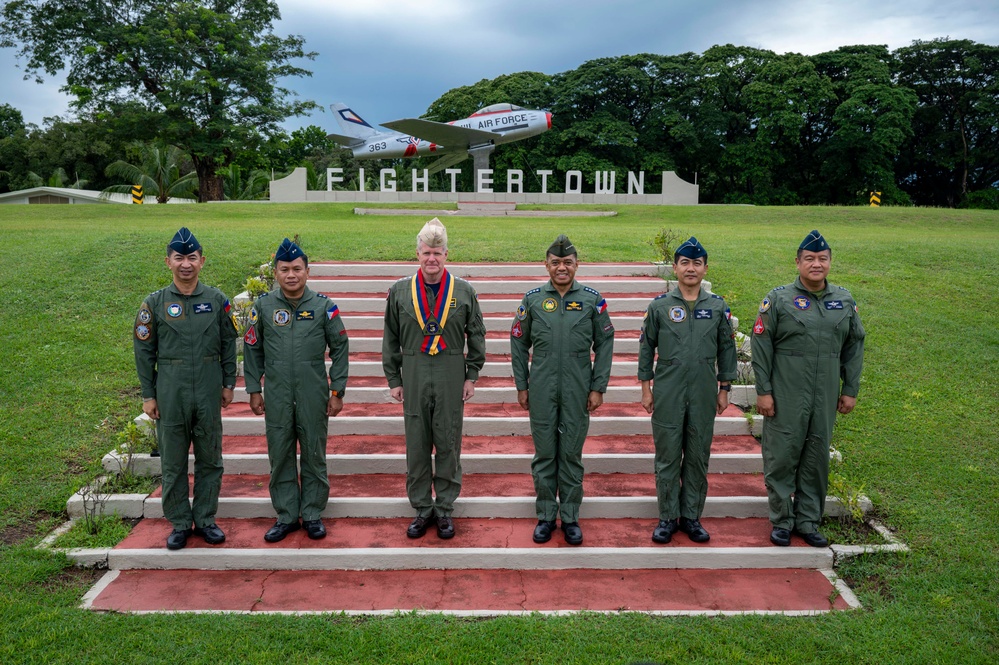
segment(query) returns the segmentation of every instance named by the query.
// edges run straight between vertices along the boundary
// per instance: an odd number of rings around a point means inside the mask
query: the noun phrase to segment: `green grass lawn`
[[[86,586],[63,558],[31,548],[62,516],[65,500],[96,474],[101,456],[115,444],[103,420],[122,421],[141,412],[130,344],[134,314],[143,297],[170,281],[163,259],[165,244],[181,224],[193,229],[209,257],[201,278],[231,295],[284,236],[299,234],[312,260],[410,260],[423,218],[353,216],[350,205],[230,205],[188,206],[0,206],[0,527],[5,545],[0,546],[0,663],[283,662],[670,662],[993,663],[999,661],[999,447],[995,430],[999,381],[999,214],[993,212],[881,208],[622,207],[618,217],[590,219],[447,218],[452,261],[540,261],[556,233],[567,232],[581,253],[580,281],[586,281],[586,261],[654,260],[646,241],[662,226],[696,235],[710,252],[709,278],[748,331],[760,300],[772,286],[792,281],[794,249],[809,230],[819,228],[834,247],[831,280],[853,291],[868,333],[865,370],[857,411],[838,422],[834,444],[844,455],[843,473],[869,493],[883,519],[913,548],[911,554],[869,556],[848,562],[838,572],[853,581],[865,609],[816,617],[655,618],[641,615],[502,618],[482,621],[411,615],[383,618],[212,615],[98,615],[75,609]]]

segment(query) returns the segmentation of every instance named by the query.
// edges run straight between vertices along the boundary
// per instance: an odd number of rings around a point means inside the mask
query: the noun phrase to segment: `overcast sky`
[[[324,107],[335,101],[343,101],[372,124],[423,114],[431,103],[449,89],[520,71],[539,71],[549,75],[570,70],[591,59],[639,53],[676,54],[691,51],[699,53],[714,45],[729,43],[785,52],[814,54],[854,44],[884,44],[893,49],[920,40],[947,37],[999,45],[999,1],[990,0],[546,0],[278,0],[283,17],[275,32],[305,36],[307,49],[319,53],[315,61],[302,63],[314,76],[287,81],[287,86]],[[65,81],[53,76],[42,85],[22,80],[23,70],[15,69],[14,49],[0,49],[0,100],[19,108],[28,122],[41,124],[44,117],[66,114],[68,98],[57,90]],[[284,123],[288,130],[315,123],[333,132],[333,121],[328,110],[309,117],[293,118]]]

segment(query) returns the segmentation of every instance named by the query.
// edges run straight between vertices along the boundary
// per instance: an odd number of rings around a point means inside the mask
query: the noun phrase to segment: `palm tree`
[[[33,171],[28,171],[26,176],[33,187],[40,187],[44,186],[62,188],[81,189],[87,185],[90,181],[77,178],[75,182],[71,183],[67,183],[69,178],[66,172],[62,167],[58,167],[53,172],[48,179],[44,179]]]
[[[266,198],[270,179],[267,173],[262,170],[254,169],[244,176],[241,168],[236,164],[232,164],[226,168],[218,170],[215,175],[222,176],[224,196],[226,200],[258,200]]]
[[[133,185],[142,185],[144,195],[154,195],[158,203],[166,203],[172,197],[192,197],[198,181],[196,172],[192,170],[184,175],[180,175],[180,168],[187,156],[175,146],[152,143],[149,144],[135,144],[139,151],[141,161],[138,165],[119,160],[109,165],[104,172],[109,176],[123,180],[128,184],[114,185],[104,189],[101,195],[105,196],[111,193],[129,193]]]

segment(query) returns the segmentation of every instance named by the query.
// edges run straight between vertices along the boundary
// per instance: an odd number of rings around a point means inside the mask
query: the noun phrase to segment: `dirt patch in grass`
[[[33,536],[37,535],[39,525],[47,522],[51,522],[58,519],[64,519],[65,515],[59,515],[51,513],[47,511],[39,511],[15,524],[8,525],[0,529],[0,544],[7,546],[13,546]]]
[[[80,568],[75,566],[71,566],[64,569],[46,580],[43,587],[50,591],[56,591],[69,588],[77,588],[86,589],[94,585],[107,571],[95,568]]]
[[[855,576],[843,576],[842,578],[851,589],[861,592],[877,596],[887,601],[894,600],[894,595],[890,585],[885,578],[877,574],[854,577]]]

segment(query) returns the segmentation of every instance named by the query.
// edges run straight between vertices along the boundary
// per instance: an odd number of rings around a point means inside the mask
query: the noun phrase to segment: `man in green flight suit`
[[[655,298],[646,310],[639,350],[638,375],[642,388],[642,406],[652,415],[659,522],[651,536],[656,543],[669,543],[676,530],[684,531],[693,542],[707,542],[711,537],[700,521],[708,489],[707,474],[715,415],[720,415],[729,404],[728,395],[737,373],[737,359],[729,310],[722,298],[703,289],[702,282],[707,270],[708,254],[693,235],[675,250],[673,266],[678,285],[669,292]],[[653,374],[653,360],[658,353],[658,360]],[[650,384],[654,377],[654,391]]]
[[[454,537],[453,505],[460,492],[462,476],[460,460],[464,402],[474,397],[474,385],[485,362],[485,327],[475,291],[470,284],[447,271],[445,265],[448,253],[447,231],[435,217],[425,224],[417,236],[417,256],[420,267],[413,277],[400,279],[389,289],[385,312],[382,355],[384,372],[392,398],[403,403],[407,466],[407,495],[417,515],[407,529],[409,538],[421,538],[430,525],[436,523],[438,538],[447,539]]]
[[[764,474],[769,500],[769,514],[773,527],[770,539],[776,546],[789,546],[792,529],[810,546],[825,547],[829,541],[817,530],[823,515],[828,482],[830,442],[837,412],[847,414],[855,408],[863,362],[864,332],[853,296],[844,288],[830,284],[826,279],[831,265],[831,248],[816,229],[801,242],[795,260],[799,275],[794,283],[774,288],[761,302],[751,341],[752,361],[756,382],[758,412],[765,417],[762,439]]]
[[[322,539],[327,533],[320,517],[327,506],[329,495],[326,450],[329,417],[335,417],[342,409],[348,373],[348,339],[337,305],[325,296],[308,289],[308,258],[297,244],[285,238],[275,254],[275,278],[280,287],[260,297],[251,311],[250,325],[244,336],[245,380],[252,412],[265,416],[270,472],[269,491],[278,520],[264,535],[265,542],[277,542],[300,528],[299,516],[309,538]],[[300,483],[296,456],[296,439],[301,449],[301,478]],[[266,376],[266,406],[261,390],[261,379]],[[328,348],[332,363],[327,374],[325,361]]]
[[[222,435],[221,409],[231,404],[236,378],[236,329],[229,301],[220,290],[202,284],[198,279],[205,262],[201,244],[185,226],[179,230],[167,246],[166,264],[173,274],[172,284],[146,297],[140,308],[134,326],[133,350],[142,393],[144,413],[156,422],[158,446],[161,457],[163,515],[174,525],[166,541],[169,549],[183,549],[192,531],[210,544],[224,543],[225,535],[215,522],[223,471],[221,447]],[[193,443],[194,455],[193,507],[189,499],[188,456]]]
[[[536,511],[539,520],[532,539],[539,544],[549,541],[560,513],[566,543],[580,545],[584,536],[577,520],[583,495],[583,476],[582,451],[588,430],[590,414],[602,405],[612,366],[614,332],[605,301],[597,291],[574,280],[578,267],[577,250],[565,234],[558,236],[547,250],[545,264],[550,276],[549,283],[526,292],[511,328],[511,360],[520,407],[529,411],[532,436],[535,448],[532,470],[536,492]],[[591,348],[595,358],[591,364]]]

